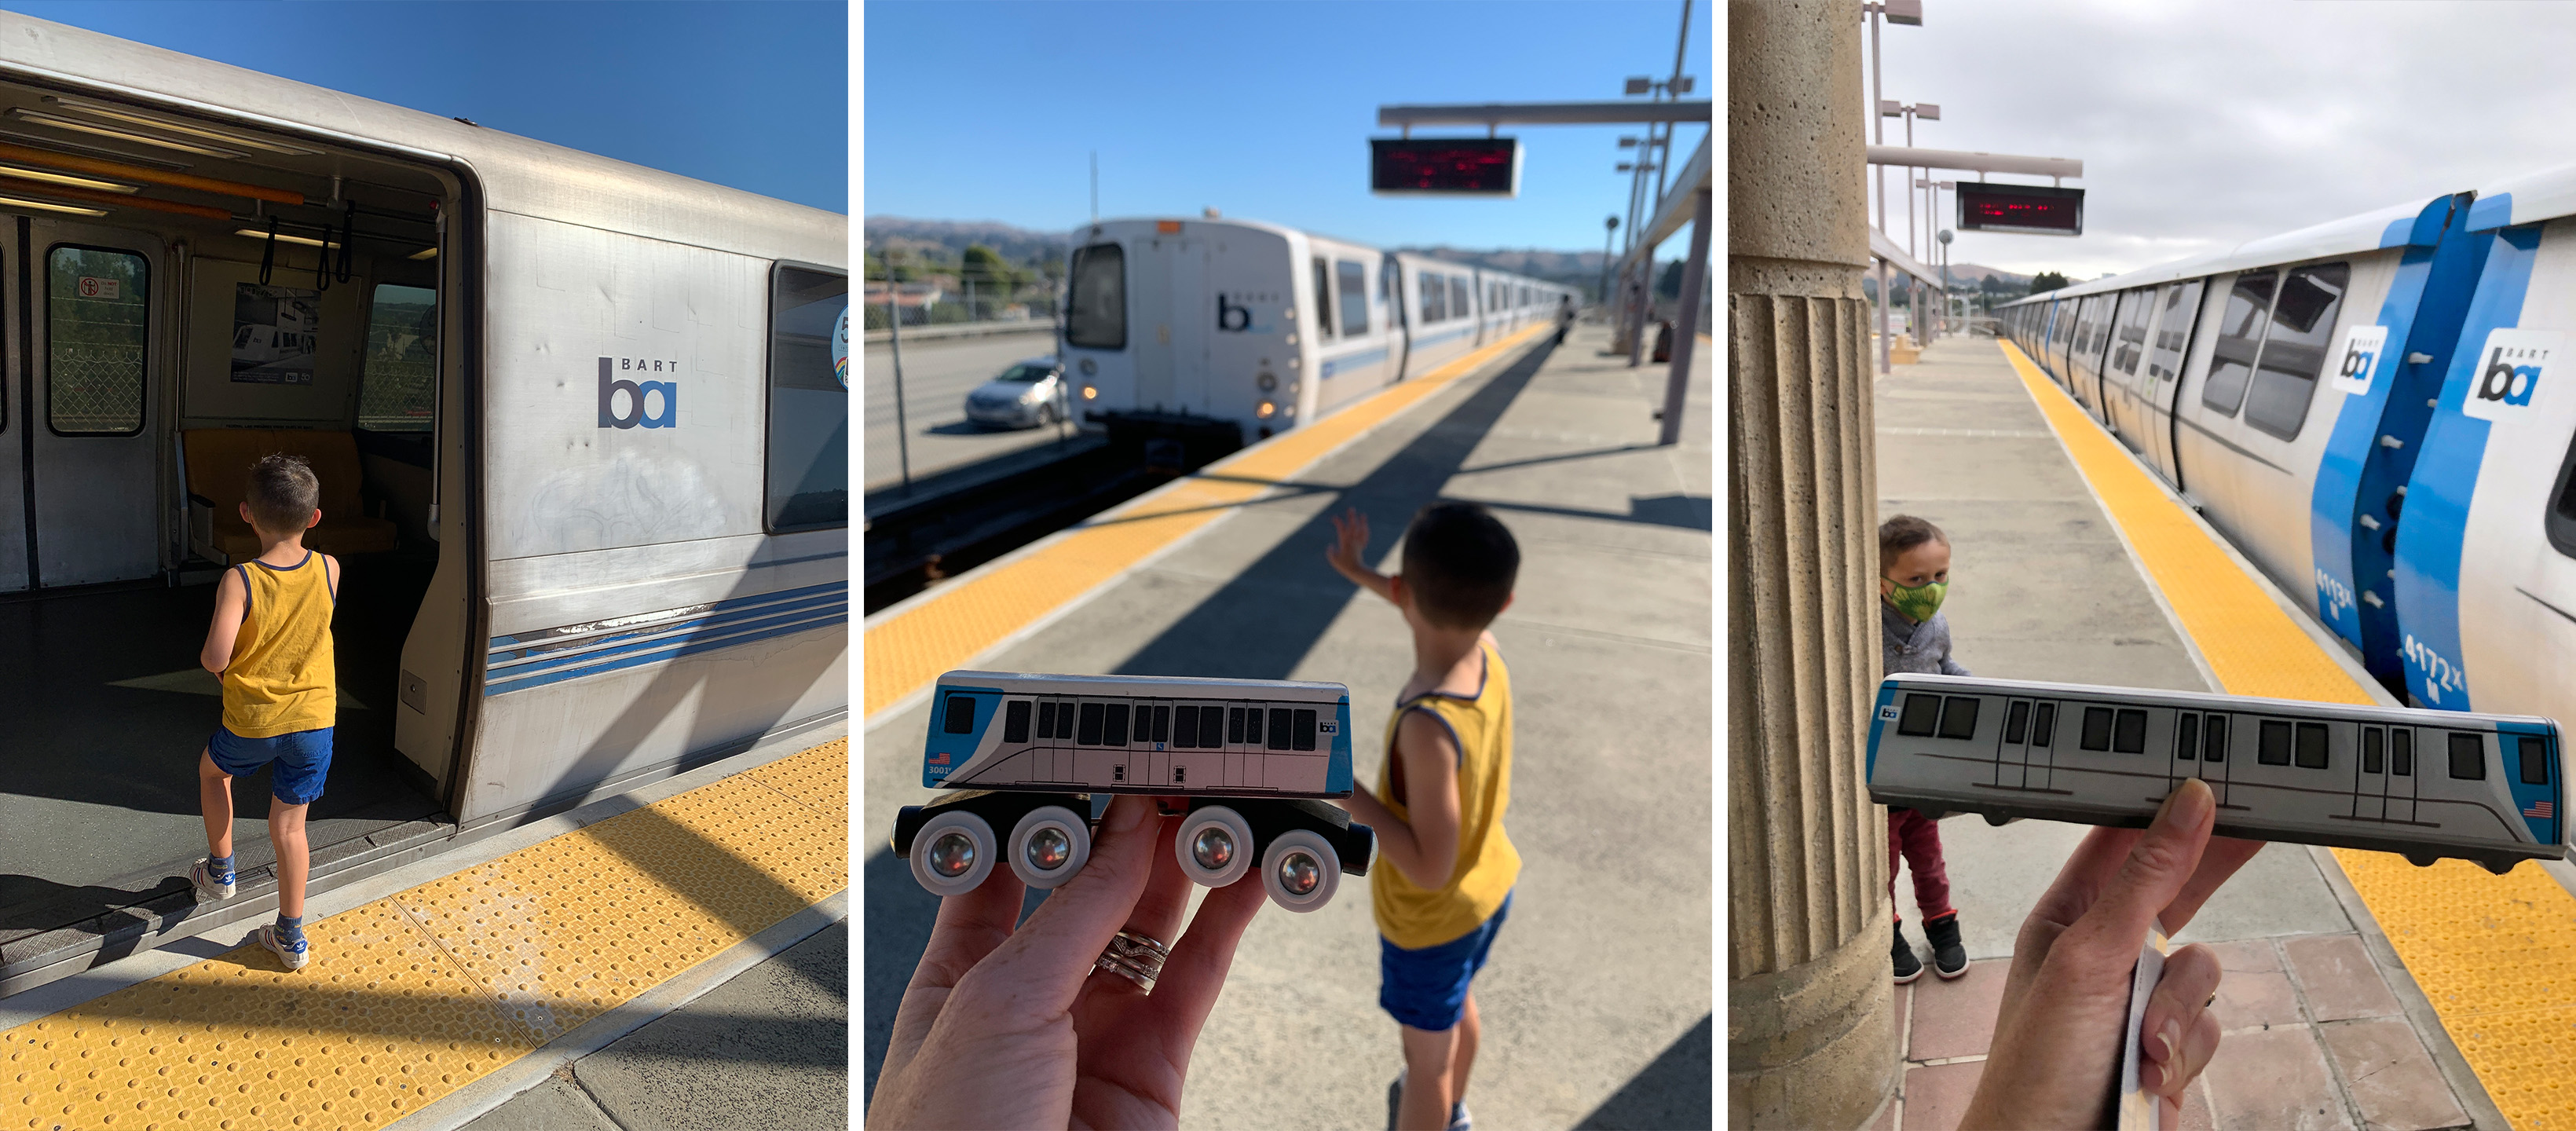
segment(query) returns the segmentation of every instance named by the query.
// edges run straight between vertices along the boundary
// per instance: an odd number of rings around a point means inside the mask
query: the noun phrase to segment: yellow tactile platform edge
[[[254,944],[0,1033],[0,1129],[119,1131],[126,1128],[255,1131],[381,1127],[414,1112],[847,886],[847,742],[841,739],[611,818],[308,925],[313,961],[291,974]]]
[[[2334,848],[2336,858],[2496,1106],[2517,1129],[2576,1128],[2576,938],[2576,900],[2537,864],[2526,864],[2501,877],[2456,859],[2419,869],[2393,854]],[[2013,345],[2001,343],[2007,358],[2228,694],[2367,704],[2371,699],[2195,522],[2123,448]]]
[[[957,583],[943,593],[865,630],[863,638],[864,689],[862,719],[868,719],[1060,606],[1113,579],[1143,559],[1292,476],[1329,451],[1511,349],[1553,329],[1553,323],[1528,328],[1417,377],[1392,386],[1328,416],[1219,461],[1173,486],[1093,517],[1050,545]]]

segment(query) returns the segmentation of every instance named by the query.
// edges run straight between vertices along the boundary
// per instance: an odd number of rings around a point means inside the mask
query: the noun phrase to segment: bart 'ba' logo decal
[[[2555,355],[2562,346],[2562,332],[2501,329],[2491,332],[2477,359],[2461,409],[2468,416],[2495,422],[2526,422],[2535,418]]]
[[[599,357],[598,361],[597,416],[599,428],[675,428],[678,419],[676,382],[663,380],[640,381],[617,376],[618,372],[649,373],[676,373],[676,361],[630,358]]]

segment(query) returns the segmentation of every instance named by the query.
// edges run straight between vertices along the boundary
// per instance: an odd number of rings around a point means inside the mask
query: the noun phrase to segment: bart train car
[[[1061,346],[1082,417],[1120,437],[1181,439],[1201,460],[1309,423],[1379,389],[1429,370],[1531,325],[1554,322],[1578,295],[1567,286],[1409,253],[1393,253],[1273,224],[1223,219],[1128,219],[1089,224],[1075,233]]]
[[[2425,707],[2576,718],[2576,396],[2558,388],[2576,373],[2558,359],[2576,322],[2576,165],[2341,219],[2210,255],[2065,288],[2003,307],[2004,330],[2026,354],[2287,592],[2299,596],[2394,697]]]
[[[193,670],[216,577],[260,550],[235,510],[248,462],[275,450],[307,456],[323,483],[323,519],[308,543],[344,561],[337,631],[342,701],[334,774],[311,824],[317,874],[537,812],[781,737],[829,738],[847,709],[847,394],[830,353],[847,308],[847,217],[11,13],[0,17],[0,580],[0,646],[21,673],[0,696],[18,753],[82,751],[84,782],[56,784],[41,764],[11,762],[12,792],[114,814],[158,809],[98,783],[151,780],[169,758],[193,759],[211,725],[211,678]],[[195,827],[137,818],[118,869],[186,868]],[[279,330],[281,305],[309,306],[310,338]],[[7,835],[36,835],[54,811],[37,805]]]
[[[1873,801],[1932,812],[1976,812],[1995,824],[2026,817],[2143,827],[2182,780],[2199,777],[2216,796],[2218,835],[2389,851],[2425,866],[2442,857],[2465,858],[2501,874],[2523,859],[2561,860],[2566,855],[2558,726],[2547,718],[2336,704],[2051,683],[1903,674],[1882,681],[1870,726],[1866,776]]]
[[[1203,886],[1230,885],[1259,860],[1263,887],[1276,904],[1307,912],[1329,903],[1342,873],[1366,875],[1374,833],[1322,799],[1348,797],[1353,791],[1347,687],[1329,683],[1202,678],[1046,675],[954,670],[940,677],[933,694],[933,723],[925,745],[923,784],[959,793],[929,805],[901,809],[890,846],[926,889],[943,896],[969,892],[985,880],[998,856],[1028,886],[1051,889],[1077,874],[1089,857],[1092,794],[1134,793],[1191,799],[1173,851],[1184,873]]]

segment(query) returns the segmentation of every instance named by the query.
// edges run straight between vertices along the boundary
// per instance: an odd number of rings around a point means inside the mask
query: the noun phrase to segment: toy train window
[[[1946,697],[1939,727],[1939,736],[1946,739],[1958,739],[1963,740],[1973,738],[1975,732],[1980,700],[1972,697]]]
[[[2036,747],[2047,747],[2051,745],[2055,712],[2055,703],[2040,703],[2035,709],[2030,745]]]
[[[2380,728],[2365,728],[2362,732],[2362,773],[2377,774],[2383,772],[2383,756],[2384,736]]]
[[[1940,702],[1940,696],[1924,694],[1910,694],[1906,698],[1899,721],[1899,735],[1911,737],[1928,737],[1936,733]]]
[[[2328,731],[2325,724],[2301,722],[2296,725],[2295,754],[2296,764],[2302,768],[2326,769],[2329,765],[2328,746]]]
[[[1101,745],[1102,739],[1106,705],[1098,703],[1084,703],[1079,706],[1078,716],[1077,741],[1078,745]]]
[[[2118,753],[2141,754],[2145,751],[2147,716],[2143,709],[2122,709],[2117,714],[2114,732],[2113,749]]]
[[[1014,700],[1006,703],[1004,741],[1011,743],[1025,743],[1029,739],[1031,718],[1031,704],[1025,700]]]
[[[1266,745],[1267,749],[1280,750],[1289,749],[1290,735],[1289,709],[1281,708],[1271,708],[1267,711],[1269,718]]]
[[[1223,745],[1224,722],[1224,711],[1214,705],[1202,708],[1199,723],[1199,746],[1207,748],[1215,748]]]
[[[1128,744],[1129,705],[1121,703],[1105,704],[1102,745],[1113,746],[1124,746]]]
[[[2081,749],[2095,751],[2110,751],[2114,711],[2109,707],[2088,707],[2084,709],[2080,745]]]
[[[1196,748],[1199,744],[1198,740],[1200,708],[1194,705],[1184,705],[1176,707],[1172,743],[1177,748]]]
[[[1242,710],[1245,720],[1244,734],[1241,740],[1244,744],[1257,746],[1264,744],[1263,731],[1263,712],[1261,708],[1256,707]]]
[[[2400,727],[2391,729],[2390,766],[2391,773],[2398,776],[2412,776],[2412,729]]]
[[[2180,712],[2176,720],[2175,757],[2180,760],[2194,760],[2197,752],[2199,714],[2192,712]]]
[[[1037,711],[1037,732],[1040,738],[1051,738],[1055,736],[1058,705],[1052,701],[1040,702]]]
[[[2485,778],[2484,747],[2482,736],[2472,733],[2453,732],[2448,735],[2449,775],[2455,779],[2481,780]]]
[[[2027,736],[2029,708],[2030,704],[2025,701],[2014,701],[2009,704],[2005,723],[2004,738],[2005,743],[2016,745],[2024,743]]]
[[[1310,709],[1295,709],[1292,719],[1292,743],[1294,750],[1311,751],[1316,749],[1317,739],[1317,711]]]
[[[2261,720],[2258,735],[2258,763],[2266,765],[2289,765],[2291,760],[2291,724],[2285,721]]]
[[[970,696],[954,695],[947,698],[943,729],[946,734],[962,735],[973,733],[974,702]]]
[[[1226,709],[1226,745],[1239,744],[1244,741],[1244,711],[1240,706]]]
[[[2544,738],[2533,736],[2522,736],[2519,740],[2520,764],[2520,779],[2523,784],[2547,785],[2550,778],[2548,771],[2548,741]]]

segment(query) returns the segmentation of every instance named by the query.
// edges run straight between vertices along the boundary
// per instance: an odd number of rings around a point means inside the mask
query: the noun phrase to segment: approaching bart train
[[[1976,812],[1995,824],[2026,817],[2142,828],[2184,778],[2201,778],[2216,794],[2218,835],[2388,851],[2425,866],[2442,857],[2464,858],[2501,874],[2523,859],[2565,858],[2558,726],[2544,718],[1906,673],[1882,682],[1870,726],[1866,776],[1873,801],[1931,812]]]
[[[1054,888],[1077,874],[1089,858],[1091,794],[1133,793],[1192,799],[1173,851],[1185,875],[1206,887],[1234,883],[1258,860],[1265,892],[1283,908],[1309,912],[1331,901],[1341,873],[1365,876],[1374,844],[1373,832],[1323,800],[1353,793],[1347,687],[1333,683],[1131,676],[1087,676],[951,671],[937,681],[922,784],[960,792],[926,806],[903,807],[891,843],[926,889],[943,896],[970,892],[988,876],[998,855],[1030,887]]]

